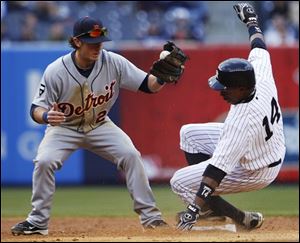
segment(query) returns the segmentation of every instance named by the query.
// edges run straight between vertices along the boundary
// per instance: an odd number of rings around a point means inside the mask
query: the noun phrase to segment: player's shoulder
[[[101,51],[103,51],[103,55],[106,61],[110,63],[116,63],[128,60],[120,54],[117,53],[113,51],[109,51],[104,49]]]
[[[65,69],[64,64],[65,63],[69,61],[71,61],[71,53],[68,53],[68,54],[61,56],[56,59],[47,66],[45,72],[50,73],[58,73],[63,70]]]

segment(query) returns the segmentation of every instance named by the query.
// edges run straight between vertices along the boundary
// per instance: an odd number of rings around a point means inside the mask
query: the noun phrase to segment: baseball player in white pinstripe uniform
[[[75,50],[59,58],[50,64],[45,71],[31,107],[31,115],[33,120],[41,124],[47,124],[45,135],[38,149],[37,155],[34,161],[35,166],[33,174],[32,209],[26,220],[12,227],[11,232],[15,235],[48,234],[48,226],[53,197],[55,190],[55,172],[60,169],[71,153],[80,148],[86,149],[114,163],[118,169],[123,171],[126,177],[126,185],[133,201],[134,210],[139,216],[141,225],[146,229],[167,226],[166,222],[162,219],[161,212],[156,206],[155,200],[144,168],[140,152],[136,149],[129,136],[111,121],[107,115],[117,99],[121,88],[137,92],[154,93],[160,91],[165,84],[178,81],[183,72],[183,64],[187,58],[181,49],[171,42],[164,45],[164,50],[170,52],[167,56],[154,62],[148,74],[120,55],[102,49],[102,43],[110,40],[107,35],[107,30],[99,20],[87,16],[79,19],[74,25],[73,35],[68,42]]]
[[[177,171],[170,181],[172,189],[188,206],[186,210],[178,214],[178,223],[177,228],[183,230],[190,230],[202,214],[207,216],[211,214],[227,216],[247,229],[259,228],[263,222],[263,215],[258,212],[249,212],[238,209],[223,199],[218,195],[258,190],[269,185],[277,176],[282,164],[286,151],[281,110],[279,105],[277,92],[272,72],[270,57],[265,44],[263,36],[258,24],[257,16],[253,7],[246,3],[241,3],[234,6],[237,16],[248,26],[251,48],[248,60],[237,58],[230,58],[219,64],[216,75],[210,78],[208,82],[210,87],[214,90],[220,91],[221,96],[231,105],[227,118],[223,123],[192,124],[183,126],[180,132],[180,148],[185,152],[187,160],[191,165]]]

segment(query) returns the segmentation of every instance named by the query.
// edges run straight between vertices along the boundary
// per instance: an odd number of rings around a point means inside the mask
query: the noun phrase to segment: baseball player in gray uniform
[[[191,165],[176,171],[170,182],[172,189],[187,205],[187,209],[177,215],[177,228],[181,230],[190,230],[201,215],[208,215],[213,213],[229,217],[247,229],[254,229],[260,227],[263,222],[263,215],[259,212],[242,211],[221,198],[220,195],[225,194],[243,192],[262,189],[270,184],[277,176],[282,164],[286,151],[281,110],[279,105],[277,91],[272,73],[270,57],[265,44],[262,32],[258,24],[257,16],[253,7],[246,3],[241,3],[233,6],[237,15],[248,27],[251,49],[248,60],[237,58],[230,58],[219,64],[216,75],[209,79],[208,84],[214,90],[219,91],[224,100],[231,104],[229,112],[224,123],[191,124],[183,126],[180,132],[181,142],[181,148],[186,154],[186,158]]]
[[[147,93],[156,93],[168,82],[176,82],[183,72],[183,62],[173,66],[178,51],[182,52],[175,44],[170,42],[164,46],[171,54],[172,60],[166,58],[154,62],[149,74],[139,69],[133,64],[122,56],[112,52],[102,49],[102,43],[110,40],[107,34],[107,30],[100,21],[87,16],[79,19],[75,24],[73,30],[73,37],[69,38],[69,43],[75,50],[68,54],[57,59],[46,68],[31,107],[31,116],[37,123],[48,124],[34,161],[32,200],[32,209],[25,221],[15,225],[11,230],[14,235],[25,234],[37,234],[47,235],[52,201],[55,188],[55,171],[61,168],[65,160],[69,157],[71,153],[80,148],[87,149],[112,162],[125,173],[128,190],[134,202],[134,211],[139,215],[141,224],[145,228],[154,228],[168,225],[162,218],[161,213],[156,206],[155,200],[147,178],[140,153],[135,147],[128,135],[113,123],[108,116],[109,111],[118,97],[120,88],[136,91],[140,90]],[[164,65],[169,64],[169,69],[164,71]],[[150,74],[156,72],[156,76]]]

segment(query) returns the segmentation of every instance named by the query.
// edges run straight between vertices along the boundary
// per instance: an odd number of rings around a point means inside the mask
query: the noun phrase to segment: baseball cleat
[[[168,224],[164,221],[160,219],[161,220],[155,220],[148,224],[149,225],[143,226],[145,230],[146,229],[153,229],[163,227],[168,227]]]
[[[264,219],[262,214],[258,212],[249,212],[245,211],[245,217],[243,221],[244,226],[249,230],[261,227],[261,226],[263,223]]]
[[[15,235],[28,235],[35,234],[48,235],[48,229],[45,229],[39,228],[33,225],[27,221],[26,221],[19,223],[12,227],[11,230],[12,234]]]

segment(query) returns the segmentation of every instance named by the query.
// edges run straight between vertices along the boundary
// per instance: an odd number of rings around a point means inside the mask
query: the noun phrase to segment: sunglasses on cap
[[[87,32],[83,33],[80,34],[74,37],[75,38],[77,38],[83,36],[88,35],[93,38],[95,38],[101,36],[107,36],[108,32],[107,28],[103,27],[101,28],[96,28]]]

